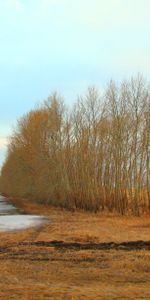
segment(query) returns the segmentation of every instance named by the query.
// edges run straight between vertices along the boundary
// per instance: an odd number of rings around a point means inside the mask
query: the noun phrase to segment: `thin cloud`
[[[4,137],[0,137],[0,150],[5,148],[8,144],[8,138]]]
[[[34,6],[32,7],[45,13],[45,15],[48,15],[52,6],[56,6],[61,9],[63,14],[73,22],[79,22],[86,25],[90,25],[96,28],[104,28],[107,26],[128,26],[126,27],[149,24],[149,16],[150,4],[149,0],[138,0],[134,1],[128,0],[104,0],[106,1],[100,0],[84,0],[80,1],[78,0],[74,1],[68,0],[39,0],[34,2]]]

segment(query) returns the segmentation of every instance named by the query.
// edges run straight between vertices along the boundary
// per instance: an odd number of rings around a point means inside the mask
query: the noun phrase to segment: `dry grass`
[[[150,253],[142,251],[136,253],[116,251],[82,251],[78,252],[74,251],[69,251],[63,252],[52,249],[50,250],[25,248],[27,249],[17,249],[12,253],[6,256],[0,255],[0,268],[1,272],[0,287],[0,299],[60,299],[135,299],[150,299],[150,292],[149,288],[150,276]],[[18,253],[18,255],[13,255]]]
[[[132,251],[132,252],[116,250],[107,251],[89,250],[82,250],[82,251],[58,249],[46,247],[39,247],[30,245],[30,241],[41,241],[62,240],[68,242],[74,241],[83,242],[108,242],[112,241],[117,242],[132,240],[150,240],[150,222],[148,217],[134,218],[132,217],[104,216],[79,212],[72,213],[60,209],[46,208],[32,204],[24,203],[24,209],[33,213],[40,213],[49,217],[51,223],[47,224],[40,230],[31,229],[14,233],[0,233],[0,299],[4,300],[15,299],[13,300],[23,299],[32,300],[55,299],[80,300],[85,299],[89,300],[98,299],[103,299],[107,300],[112,299],[150,299],[150,251]],[[19,243],[25,240],[29,244],[25,247]]]

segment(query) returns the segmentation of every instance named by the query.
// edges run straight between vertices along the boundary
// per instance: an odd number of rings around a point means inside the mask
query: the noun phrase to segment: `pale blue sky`
[[[56,90],[62,93],[67,103],[75,101],[76,95],[85,92],[87,87],[94,84],[99,88],[103,89],[110,78],[120,80],[140,72],[148,79],[150,79],[150,0],[144,0],[48,0],[0,0],[0,111],[0,165],[4,157],[6,140],[7,136],[11,133],[12,127],[15,123],[16,119],[31,109],[40,101],[48,96],[52,91]]]

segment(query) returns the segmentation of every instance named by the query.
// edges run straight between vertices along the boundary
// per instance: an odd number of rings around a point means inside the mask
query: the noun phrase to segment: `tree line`
[[[29,112],[18,121],[16,128],[11,136],[6,159],[1,171],[0,182],[0,189],[2,193],[23,199],[27,199],[71,209],[82,209],[96,212],[104,210],[115,211],[123,215],[130,213],[137,215],[150,210],[150,93],[149,86],[140,75],[128,81],[123,81],[120,85],[111,80],[102,94],[94,87],[89,88],[86,94],[78,98],[72,109],[68,109],[59,95],[55,92],[37,108]]]

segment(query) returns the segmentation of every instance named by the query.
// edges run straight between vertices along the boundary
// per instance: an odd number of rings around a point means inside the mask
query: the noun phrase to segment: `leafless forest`
[[[123,215],[130,213],[138,215],[150,210],[150,90],[148,84],[140,75],[128,81],[124,81],[119,85],[112,81],[107,86],[104,92],[100,93],[95,87],[89,88],[85,96],[79,97],[72,109],[66,108],[61,98],[57,93],[53,94],[37,108],[31,111],[19,120],[16,128],[11,137],[6,160],[1,171],[0,186],[0,192],[23,199],[27,199],[72,209],[82,209],[96,212],[106,210],[111,212],[115,211]]]

